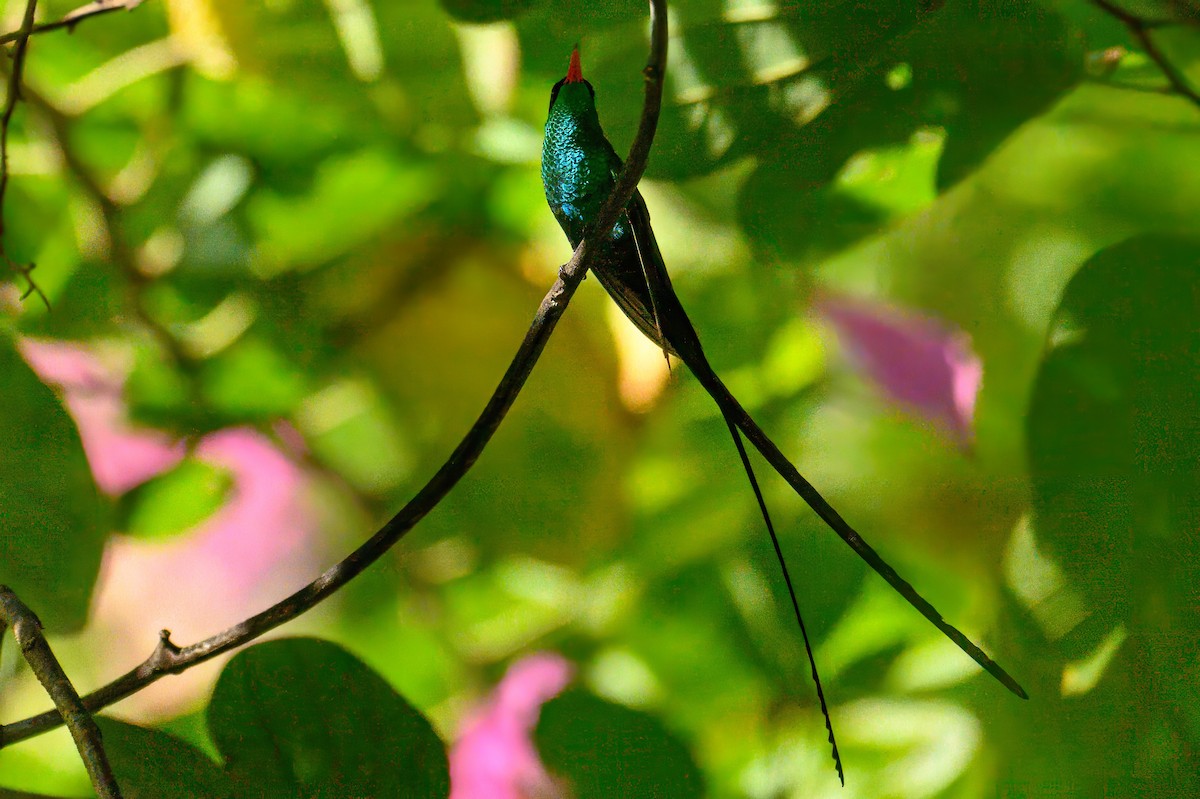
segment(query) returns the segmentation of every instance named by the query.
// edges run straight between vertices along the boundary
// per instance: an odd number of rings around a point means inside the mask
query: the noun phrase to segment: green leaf
[[[462,70],[456,66],[461,63],[460,40],[440,4],[434,0],[410,0],[402,3],[372,3],[386,73],[392,78],[400,113],[395,115],[389,114],[389,140],[397,133],[414,135],[419,141],[424,136],[436,137],[444,142],[446,137],[477,123],[478,119]],[[456,64],[451,69],[442,68],[448,64]]]
[[[200,415],[201,411],[192,407],[189,396],[189,378],[172,358],[165,348],[154,341],[137,343],[133,351],[133,365],[126,383],[125,391],[131,418],[140,423],[155,427],[173,429],[182,421],[188,424],[179,426],[193,434],[198,427],[203,430],[194,417]]]
[[[1194,592],[1200,581],[1200,563],[1195,556],[1200,519],[1200,335],[1200,241],[1146,235],[1103,251],[1086,264],[1067,286],[1036,382],[1027,427],[1036,537],[1074,588],[1082,593],[1088,617],[1053,643],[1065,662],[1064,673],[1102,657],[1107,669],[1076,709],[1071,745],[1079,752],[1094,753],[1088,775],[1095,788],[1130,796],[1146,792],[1137,775],[1146,755],[1142,741],[1114,738],[1103,725],[1112,718],[1126,719],[1138,729],[1175,729],[1160,745],[1166,764],[1200,741],[1200,719],[1195,710],[1195,688],[1200,660],[1200,617],[1195,611]]]
[[[355,112],[332,101],[323,102],[300,86],[289,83],[275,84],[255,80],[229,81],[213,81],[189,74],[181,119],[189,133],[201,142],[252,156],[261,163],[272,166],[287,164],[308,169],[325,154],[362,139],[371,130],[363,130],[363,123],[355,121]]]
[[[306,394],[306,381],[304,376],[285,354],[264,337],[251,334],[244,337],[218,356],[206,362],[202,370],[204,395],[211,407],[233,420],[266,420],[289,414]]]
[[[11,338],[0,336],[0,480],[0,584],[10,585],[40,618],[48,629],[56,632],[78,628],[84,622],[107,530],[106,508],[97,491],[75,425],[51,390],[43,384],[15,350]]]
[[[202,461],[187,459],[170,471],[156,477],[125,495],[120,502],[126,516],[122,530],[130,535],[146,538],[162,538],[187,531],[206,519],[224,505],[233,484],[232,476],[225,470]]]
[[[698,797],[705,794],[700,772],[687,748],[656,719],[648,714],[608,702],[585,692],[576,690],[564,693],[543,706],[535,738],[542,760],[551,772],[567,780],[576,799],[605,799],[618,796],[627,799],[662,797]]]
[[[222,671],[208,713],[210,731],[218,748],[226,758],[227,771],[242,787],[245,796],[286,797],[445,797],[449,791],[449,767],[444,747],[427,720],[374,672],[345,650],[327,641],[296,638],[262,643],[240,653]]]
[[[125,799],[224,799],[232,795],[233,785],[220,766],[193,745],[161,731],[142,727],[99,716],[96,720],[101,730],[104,745],[114,775]]]
[[[939,166],[938,187],[943,190],[965,177],[1002,141],[1023,122],[1040,113],[1082,77],[1083,53],[1077,37],[1058,14],[1031,0],[998,0],[980,3],[948,3],[898,56],[912,63],[912,105],[932,124],[943,124],[948,136]]]
[[[1127,621],[1171,583],[1183,598],[1200,577],[1199,563],[1189,555],[1200,523],[1200,405],[1198,354],[1200,350],[1200,293],[1195,289],[1200,272],[1200,243],[1148,236],[1103,251],[1084,266],[1068,286],[1057,316],[1057,329],[1037,380],[1027,427],[1038,533],[1110,622]],[[1200,630],[1194,615],[1173,609]]]

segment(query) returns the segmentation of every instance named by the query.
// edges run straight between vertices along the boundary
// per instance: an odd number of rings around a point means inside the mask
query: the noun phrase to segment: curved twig
[[[482,412],[453,453],[416,496],[364,544],[305,587],[259,614],[196,644],[178,648],[164,630],[155,651],[140,666],[82,699],[85,707],[93,712],[139,691],[167,674],[178,673],[240,646],[293,619],[323,601],[381,557],[442,500],[477,460],[517,397],[592,260],[599,242],[609,233],[644,172],[658,122],[667,52],[667,20],[665,0],[650,0],[651,41],[645,74],[645,94],[641,121],[624,168],[595,225],[576,250],[541,303],[530,328],[506,372]],[[0,727],[0,748],[56,727],[61,721],[56,712],[50,711]]]
[[[32,26],[29,35],[35,35],[61,29],[73,30],[76,25],[86,19],[119,10],[131,10],[141,4],[144,0],[95,0],[70,12],[58,20]],[[24,36],[20,31],[0,35],[0,45],[15,41]]]
[[[1170,93],[1182,96],[1200,109],[1200,92],[1193,88],[1183,74],[1170,60],[1158,45],[1151,33],[1154,28],[1162,27],[1163,23],[1142,18],[1109,0],[1092,0],[1093,4],[1106,13],[1121,22],[1138,42],[1148,58],[1152,60],[1168,81]]]
[[[66,724],[73,738],[99,799],[121,799],[121,794],[102,745],[100,731],[45,639],[39,619],[7,586],[0,585],[0,635],[9,626],[26,661],[55,704],[57,717]]]
[[[13,48],[11,69],[8,74],[7,94],[4,107],[0,114],[0,259],[15,272],[23,276],[28,285],[22,299],[35,292],[49,308],[49,303],[45,295],[37,285],[31,274],[35,264],[19,264],[12,261],[4,248],[4,202],[9,180],[8,141],[10,124],[22,94],[22,81],[29,40],[35,29],[34,20],[36,12],[37,0],[27,0],[21,28],[8,36],[16,43]]]

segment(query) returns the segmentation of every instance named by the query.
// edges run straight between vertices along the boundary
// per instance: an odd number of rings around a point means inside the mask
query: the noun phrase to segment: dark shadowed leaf
[[[1088,776],[1095,788],[1126,795],[1148,795],[1138,773],[1144,748],[1137,737],[1113,736],[1113,719],[1128,719],[1140,729],[1169,730],[1160,741],[1164,752],[1185,759],[1200,740],[1200,717],[1195,710],[1195,685],[1200,676],[1200,622],[1193,599],[1200,575],[1196,553],[1200,540],[1200,329],[1200,243],[1148,235],[1103,251],[1084,266],[1067,287],[1036,384],[1027,424],[1036,535],[1075,589],[1083,594],[1087,617],[1054,643],[1070,663],[1063,678],[1090,662],[1108,691],[1088,692],[1073,713],[1079,731],[1070,741],[1074,760],[1102,752]],[[1195,792],[1195,771],[1177,777],[1178,796]]]
[[[569,691],[543,705],[534,740],[548,771],[566,780],[577,799],[606,799],[613,796],[634,799],[658,797],[684,798],[704,796],[703,778],[686,746],[653,717],[645,713],[611,703],[582,691]]]
[[[1200,394],[1195,390],[1200,376],[1200,243],[1147,236],[1097,254],[1071,281],[1060,307],[1050,349],[1039,374],[1027,424],[1038,533],[1110,622],[1127,621],[1170,581],[1182,588],[1200,578],[1193,552],[1200,527]],[[1177,612],[1195,622],[1195,614],[1164,606],[1160,612]]]
[[[210,732],[243,796],[268,797],[406,797],[430,799],[448,796],[449,785],[446,751],[427,720],[380,677],[351,654],[331,643],[313,639],[286,639],[259,644],[237,655],[222,671],[208,713]]]
[[[488,23],[511,18],[523,12],[535,4],[539,0],[441,0],[441,4],[447,13],[459,20],[471,23]]]
[[[899,56],[911,62],[913,78],[911,103],[928,124],[942,124],[948,133],[938,172],[938,187],[944,189],[970,173],[1014,129],[1037,114],[1081,78],[1083,57],[1079,39],[1058,15],[1040,3],[1023,0],[999,0],[995,2],[950,2],[921,29]]]
[[[0,536],[0,584],[10,585],[52,632],[75,628],[83,624],[99,566],[106,529],[105,507],[98,494],[75,425],[51,390],[42,383],[17,352],[12,339],[0,331],[0,398],[4,407],[0,415]]]
[[[978,2],[789,2],[734,7],[711,0],[685,0],[673,6],[678,23],[664,106],[647,175],[677,180],[706,174],[750,155],[758,167],[741,189],[740,218],[761,252],[776,257],[810,257],[842,247],[882,227],[890,214],[846,194],[834,179],[856,153],[903,145],[923,129],[944,128],[946,140],[935,179],[942,189],[969,174],[1012,130],[1044,109],[1080,78],[1082,58],[1077,36],[1059,14],[1031,0],[982,0]],[[643,87],[627,67],[643,58],[644,3],[616,3],[584,16],[558,4],[545,4],[516,20],[531,70],[544,74],[547,87],[563,74],[572,42],[582,39],[584,74],[595,83],[599,114],[618,152],[624,153],[637,125]]]
[[[232,795],[232,784],[219,765],[194,746],[166,733],[103,717],[96,719],[102,733],[104,746],[124,799],[225,799]]]

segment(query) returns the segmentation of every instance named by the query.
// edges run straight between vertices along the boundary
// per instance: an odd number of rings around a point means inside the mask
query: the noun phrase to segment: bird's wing
[[[664,333],[660,311],[656,306],[657,297],[664,283],[669,291],[669,280],[650,224],[648,210],[640,193],[636,190],[618,224],[618,234],[613,240],[609,257],[601,256],[605,261],[593,269],[593,274],[633,324],[645,335],[662,348],[665,353],[678,354]],[[610,169],[615,179],[621,168],[621,161],[610,148]]]
[[[626,282],[617,278],[611,273],[604,270],[592,270],[597,279],[629,320],[646,336],[656,344],[672,354],[677,354],[662,334],[655,314],[648,302],[649,295]]]

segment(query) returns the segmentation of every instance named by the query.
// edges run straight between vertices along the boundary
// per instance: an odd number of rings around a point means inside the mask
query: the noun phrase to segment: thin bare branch
[[[54,703],[56,716],[68,727],[97,794],[100,799],[120,799],[121,794],[108,762],[102,743],[100,730],[45,640],[39,618],[6,586],[0,585],[0,636],[6,626],[10,627],[24,657]]]
[[[0,258],[14,271],[23,276],[27,283],[27,289],[22,296],[22,300],[35,292],[49,308],[48,300],[34,280],[31,273],[35,265],[14,263],[9,257],[4,246],[5,223],[4,218],[4,203],[9,180],[8,145],[10,124],[22,95],[22,81],[28,48],[28,40],[34,29],[37,0],[27,0],[21,28],[11,35],[15,41],[4,109],[0,114]]]
[[[95,0],[70,12],[60,19],[49,23],[34,24],[37,0],[28,0],[21,28],[17,31],[0,35],[0,45],[16,42],[12,55],[12,65],[7,67],[8,89],[5,105],[0,117],[0,258],[15,272],[25,279],[27,287],[21,298],[25,299],[31,294],[37,294],[49,309],[49,300],[31,276],[36,264],[21,264],[13,262],[4,250],[4,227],[3,210],[9,176],[8,153],[8,137],[11,120],[17,105],[22,99],[29,99],[29,91],[22,82],[29,37],[39,34],[61,29],[73,30],[74,26],[87,19],[118,10],[132,10],[144,0]],[[103,196],[95,180],[89,181],[80,177],[90,194]],[[107,216],[111,209],[102,202],[101,206]]]
[[[1145,53],[1156,65],[1168,81],[1172,93],[1182,96],[1200,109],[1200,94],[1192,86],[1180,70],[1172,63],[1159,46],[1152,35],[1152,31],[1163,26],[1162,21],[1148,20],[1140,17],[1110,0],[1092,0],[1093,4],[1122,23],[1139,44]]]
[[[644,172],[658,122],[667,52],[667,21],[665,0],[649,0],[651,15],[651,47],[645,69],[645,99],[637,134],[617,184],[602,209],[597,223],[559,272],[559,277],[541,303],[530,328],[506,372],[479,417],[447,460],[412,500],[365,543],[305,587],[271,607],[218,634],[188,647],[176,647],[165,630],[153,654],[137,668],[84,698],[84,705],[93,712],[139,691],[167,674],[178,673],[240,646],[293,619],[323,601],[380,558],[441,501],[474,464],[512,406],[595,255],[600,242],[608,235]],[[61,723],[56,713],[48,712],[0,727],[0,748],[49,730]]]
[[[70,12],[60,19],[55,21],[34,25],[28,35],[36,35],[62,29],[73,31],[75,26],[87,19],[120,10],[131,10],[141,4],[145,0],[95,0]],[[0,44],[6,44],[17,40],[24,35],[19,31],[0,35]]]
[[[121,207],[106,191],[99,177],[72,146],[70,132],[72,118],[48,99],[27,85],[24,89],[24,97],[27,104],[47,124],[68,172],[100,212],[109,246],[109,260],[125,280],[129,295],[129,305],[138,322],[150,332],[190,380],[197,367],[196,359],[189,354],[176,336],[148,310],[143,290],[151,280],[138,266],[136,255],[126,236],[121,217]],[[193,383],[189,381],[189,390],[195,389]]]

